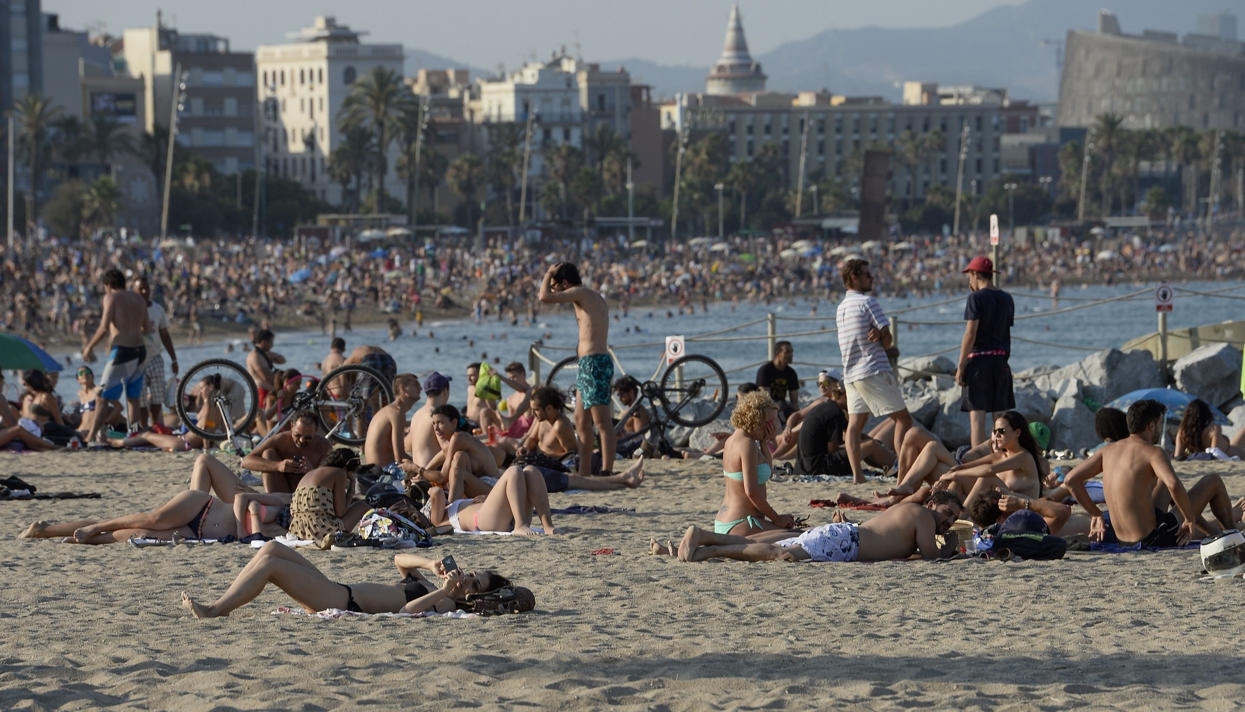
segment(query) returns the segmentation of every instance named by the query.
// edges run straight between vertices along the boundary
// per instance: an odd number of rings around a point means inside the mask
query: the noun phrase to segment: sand
[[[465,569],[494,568],[535,590],[538,611],[516,616],[460,619],[318,618],[272,613],[291,601],[274,587],[228,618],[196,621],[179,604],[183,588],[206,602],[221,593],[253,552],[241,545],[136,548],[126,544],[94,547],[15,538],[30,521],[120,514],[162,502],[185,486],[193,454],[84,452],[0,455],[0,472],[18,475],[44,489],[102,492],[103,499],[0,502],[7,535],[1,544],[4,645],[0,657],[0,708],[8,710],[377,708],[742,709],[1056,709],[1236,709],[1245,695],[1240,659],[1245,581],[1200,581],[1197,551],[1113,555],[1074,553],[1056,562],[897,562],[873,564],[681,562],[647,555],[649,536],[676,539],[689,523],[709,525],[720,501],[722,482],[714,463],[652,462],[641,490],[553,496],[554,507],[593,503],[635,507],[635,513],[557,516],[561,536],[530,539],[488,536],[444,537],[432,553],[452,553]],[[335,581],[397,580],[389,553],[370,549],[308,553]],[[781,482],[769,489],[779,511],[811,515],[810,524],[827,522],[834,510],[808,508],[808,501],[847,491],[865,497],[871,486]],[[1224,474],[1231,494],[1245,495],[1245,466],[1239,463],[1179,464],[1186,483],[1206,471]]]

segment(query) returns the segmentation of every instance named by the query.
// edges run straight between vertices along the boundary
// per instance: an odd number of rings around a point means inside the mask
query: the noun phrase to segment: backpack
[[[510,613],[519,613],[533,610],[535,606],[535,598],[531,590],[524,587],[514,586],[509,586],[483,593],[469,594],[466,598],[467,606],[463,609],[469,612],[489,616]]]
[[[1051,560],[1064,558],[1067,548],[1067,542],[1062,538],[1054,535],[1035,533],[1018,533],[1008,532],[998,534],[994,537],[993,552],[999,558],[1005,558],[1019,557],[1020,559]]]

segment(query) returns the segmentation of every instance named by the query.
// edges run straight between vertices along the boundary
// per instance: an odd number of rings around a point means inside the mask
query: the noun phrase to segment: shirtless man
[[[355,348],[341,365],[349,365],[358,364],[372,369],[380,373],[385,381],[391,382],[396,375],[396,363],[390,354],[377,346],[369,345],[362,345]]]
[[[561,393],[554,388],[542,386],[533,389],[529,397],[529,407],[534,417],[534,421],[518,452],[520,456],[528,452],[540,452],[560,461],[580,451],[579,445],[574,428],[565,413],[565,402]],[[580,471],[584,469],[581,464]]]
[[[102,282],[106,290],[100,324],[93,336],[82,348],[83,362],[94,361],[93,349],[106,335],[110,335],[110,351],[101,380],[102,387],[96,405],[97,416],[87,436],[87,442],[95,442],[104,424],[110,421],[123,393],[127,399],[129,424],[132,429],[139,423],[139,400],[143,385],[142,370],[146,357],[143,332],[149,328],[146,300],[137,293],[126,289],[125,277],[119,269],[109,269],[103,275]]]
[[[616,436],[613,429],[610,392],[613,376],[613,362],[607,351],[609,318],[607,305],[601,294],[583,285],[578,269],[573,263],[561,262],[549,267],[540,284],[539,299],[545,303],[569,303],[573,305],[579,330],[578,349],[579,358],[575,410],[575,424],[579,442],[579,475],[592,475],[593,425],[595,424],[601,445],[601,475],[612,475],[616,445]]]
[[[906,502],[895,505],[873,518],[859,525],[845,522],[820,525],[797,536],[772,543],[760,543],[742,536],[721,535],[692,526],[686,532],[675,552],[653,542],[651,553],[675,555],[682,561],[702,561],[713,558],[728,558],[746,561],[765,561],[776,560],[838,562],[856,561],[871,562],[907,558],[917,554],[927,561],[953,555],[958,549],[958,539],[950,529],[962,513],[962,502],[954,492],[934,491],[924,505]],[[944,535],[944,546],[938,546],[934,535]]]
[[[344,350],[346,345],[344,339],[340,337],[334,337],[331,341],[329,354],[321,361],[320,368],[323,376],[342,365],[345,360]]]
[[[1209,533],[1201,512],[1209,505],[1215,517],[1224,528],[1232,528],[1234,523],[1230,500],[1219,475],[1209,475],[1203,478],[1188,492],[1174,472],[1166,452],[1155,445],[1162,433],[1165,407],[1156,401],[1145,399],[1132,403],[1127,412],[1128,438],[1107,445],[1072,470],[1065,478],[1065,485],[1091,517],[1089,534],[1092,541],[1158,548],[1184,546],[1199,532]],[[1105,516],[1086,490],[1085,482],[1097,474],[1102,474],[1104,496],[1109,511]],[[1168,509],[1175,506],[1179,516]]]
[[[414,374],[404,373],[393,378],[394,401],[381,408],[368,425],[364,449],[364,462],[384,468],[397,463],[410,462],[405,445],[406,437],[407,413],[420,398],[421,388],[418,378]]]
[[[20,538],[51,538],[62,537],[65,543],[94,544],[108,544],[128,541],[132,536],[170,540],[175,538],[194,539],[215,539],[235,535],[238,530],[237,521],[232,508],[206,492],[198,490],[188,490],[179,493],[159,508],[106,520],[82,520],[60,523],[41,521],[34,522],[21,534]]]
[[[134,291],[143,297],[147,307],[150,326],[146,333],[147,359],[143,369],[144,381],[144,390],[147,394],[148,404],[148,413],[140,412],[140,418],[146,426],[150,413],[150,426],[165,426],[162,415],[163,403],[166,397],[166,382],[164,376],[164,361],[161,351],[161,345],[171,359],[170,367],[174,377],[179,374],[179,366],[175,348],[169,330],[169,322],[163,305],[152,300],[150,281],[146,275],[140,275],[133,280]]]
[[[490,401],[477,395],[476,390],[480,375],[481,368],[479,363],[470,363],[466,369],[467,384],[466,401],[466,415],[469,420],[474,421],[483,432],[488,433],[490,426],[500,432],[503,424],[496,406],[496,401]]]
[[[268,394],[277,390],[276,386],[273,381],[276,365],[285,363],[285,359],[281,354],[271,351],[276,337],[270,329],[261,329],[256,334],[253,340],[254,347],[248,356],[246,363],[248,372],[258,387],[258,403],[266,403]]]
[[[451,378],[434,371],[424,379],[425,405],[414,412],[410,422],[407,451],[413,463],[417,466],[426,466],[442,450],[432,429],[432,414],[437,407],[448,402],[450,395],[450,384]]]
[[[318,425],[314,415],[309,412],[301,412],[294,418],[289,429],[267,439],[241,460],[240,467],[260,473],[266,492],[293,492],[303,475],[320,465],[331,449],[327,438],[318,433]]]
[[[432,411],[431,426],[441,451],[430,460],[426,466],[418,468],[416,475],[446,489],[451,501],[467,497],[474,497],[487,494],[491,486],[481,479],[485,477],[497,479],[501,476],[496,452],[471,434],[458,429],[461,416],[457,408],[449,404],[442,404]]]

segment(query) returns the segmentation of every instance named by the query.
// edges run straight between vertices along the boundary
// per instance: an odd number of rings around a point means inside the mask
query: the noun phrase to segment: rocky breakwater
[[[1198,397],[1227,414],[1233,425],[1223,428],[1229,436],[1245,425],[1245,404],[1240,391],[1242,354],[1235,346],[1219,343],[1204,346],[1173,362],[1168,375],[1150,352],[1141,350],[1124,352],[1114,348],[1096,352],[1069,366],[1041,366],[1014,374],[1016,409],[1030,421],[1046,422],[1052,432],[1051,449],[1079,452],[1098,443],[1094,430],[1094,411],[1133,390],[1168,387],[1169,376],[1173,387]],[[903,377],[905,401],[913,417],[953,449],[969,442],[968,414],[961,411],[962,390],[954,381],[955,363],[944,356],[901,359],[900,372]]]

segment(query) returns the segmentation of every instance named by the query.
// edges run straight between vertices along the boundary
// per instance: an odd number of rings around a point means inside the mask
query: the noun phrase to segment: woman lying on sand
[[[429,499],[426,512],[435,526],[451,525],[458,531],[506,532],[526,536],[534,533],[531,527],[533,509],[537,513],[545,534],[555,534],[544,477],[536,467],[529,467],[510,466],[488,494],[472,499],[460,499],[447,503],[445,489],[434,486],[429,492]]]
[[[207,492],[196,490],[188,490],[179,493],[166,503],[155,509],[106,520],[82,520],[60,523],[41,521],[34,522],[21,534],[20,538],[62,538],[65,543],[93,544],[109,544],[127,541],[133,537],[171,540],[175,538],[194,539],[217,539],[237,534],[238,524],[231,507]]]
[[[268,584],[275,584],[310,613],[333,608],[362,613],[417,613],[427,611],[445,612],[466,607],[465,597],[469,594],[489,592],[511,585],[507,579],[490,571],[482,572],[445,571],[442,562],[407,553],[395,554],[394,563],[404,578],[400,582],[388,584],[372,583],[340,584],[329,579],[309,561],[289,547],[276,542],[267,542],[241,571],[225,593],[211,605],[198,604],[186,591],[182,593],[182,603],[197,619],[224,616],[258,597]],[[423,569],[443,579],[439,588],[418,572]]]

